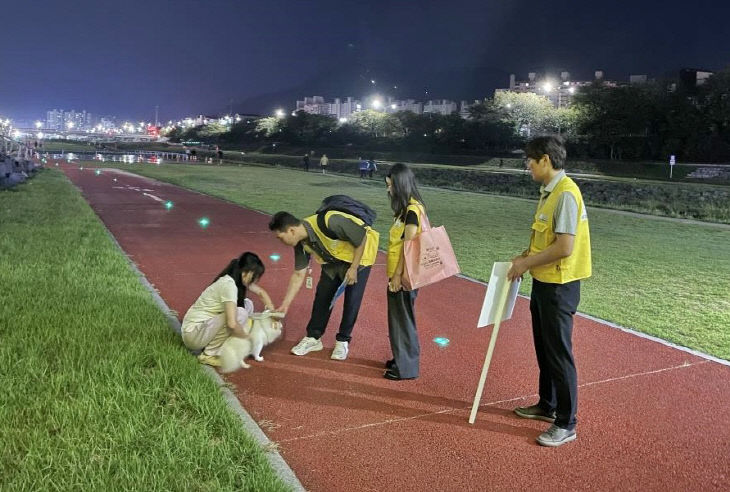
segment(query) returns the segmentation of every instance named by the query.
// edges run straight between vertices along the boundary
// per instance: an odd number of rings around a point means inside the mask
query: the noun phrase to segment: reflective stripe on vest
[[[541,199],[534,217],[529,255],[534,255],[544,250],[556,240],[553,221],[555,211],[560,196],[564,191],[572,194],[576,201],[579,217],[571,255],[551,263],[535,267],[529,270],[532,277],[542,282],[561,284],[590,277],[592,273],[589,226],[584,204],[580,190],[573,180],[566,176],[560,181],[545,199]]]
[[[355,246],[348,241],[329,238],[319,227],[317,223],[317,214],[302,219],[309,224],[322,245],[334,258],[347,263],[352,263],[354,255]],[[364,240],[366,243],[364,252],[360,262],[360,266],[370,266],[374,264],[377,256],[379,241],[379,233],[365,224],[362,220],[355,216],[343,212],[335,211],[329,211],[325,213],[325,225],[329,228],[329,221],[332,215],[340,215],[349,219],[359,225],[364,227],[366,234]],[[326,262],[308,246],[304,246],[305,251],[314,255],[316,261],[321,264]]]

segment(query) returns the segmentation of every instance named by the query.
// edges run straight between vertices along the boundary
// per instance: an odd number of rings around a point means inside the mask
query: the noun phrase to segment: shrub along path
[[[485,287],[465,279],[453,278],[421,292],[417,304],[422,354],[422,376],[414,381],[393,382],[382,379],[382,364],[388,357],[383,259],[373,268],[348,361],[331,361],[328,350],[298,358],[288,353],[290,346],[303,335],[313,291],[303,290],[289,311],[284,339],[265,349],[265,361],[228,377],[243,404],[279,448],[306,488],[313,490],[424,490],[669,488],[673,489],[730,488],[727,460],[730,455],[730,414],[717,411],[730,405],[730,367],[578,316],[574,339],[580,381],[578,441],[556,449],[541,449],[533,440],[547,424],[517,419],[510,409],[534,402],[537,374],[532,347],[527,300],[520,299],[513,319],[503,324],[477,422],[469,426],[467,418],[490,333],[475,327]],[[64,169],[120,243],[173,309],[182,314],[225,262],[243,250],[257,251],[265,258],[268,270],[261,283],[277,300],[284,294],[293,259],[267,230],[267,215],[167,184],[106,169],[98,176],[91,170],[66,165]],[[331,349],[340,309],[338,305],[323,344]],[[431,341],[436,336],[450,338],[450,346],[442,349]],[[205,215],[211,224],[202,229],[196,221]],[[161,201],[172,200],[175,206],[166,212]],[[276,252],[282,256],[277,264],[267,258]]]

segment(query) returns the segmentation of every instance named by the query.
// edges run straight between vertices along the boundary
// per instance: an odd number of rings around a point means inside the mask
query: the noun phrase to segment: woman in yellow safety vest
[[[388,285],[387,296],[389,336],[393,358],[386,362],[385,378],[392,380],[413,379],[419,377],[419,363],[420,349],[416,326],[414,305],[418,290],[407,291],[403,289],[401,280],[404,268],[404,241],[411,240],[421,232],[421,216],[425,211],[422,198],[418,190],[414,174],[406,165],[399,163],[391,167],[385,179],[393,215],[393,223],[390,229],[388,246],[387,267]]]

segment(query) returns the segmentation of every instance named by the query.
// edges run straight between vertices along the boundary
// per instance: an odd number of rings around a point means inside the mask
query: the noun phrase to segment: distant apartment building
[[[46,122],[44,128],[49,129],[55,130],[59,130],[63,129],[63,112],[55,109],[47,112]]]
[[[344,118],[349,118],[354,113],[362,109],[361,101],[355,99],[352,97],[348,97],[343,100],[339,98],[335,98],[333,103],[328,104],[328,114],[329,114],[339,119]]]
[[[458,111],[457,103],[453,101],[444,99],[442,100],[432,100],[426,101],[423,106],[423,113],[436,113],[444,115],[449,115],[453,113]]]
[[[80,112],[73,110],[68,111],[55,109],[47,112],[46,124],[45,128],[56,130],[67,130],[71,129],[78,130],[88,130],[92,129],[94,125],[94,121],[91,113],[88,113],[84,110]]]
[[[313,96],[311,97],[305,97],[304,100],[296,102],[296,111],[304,111],[311,114],[321,114],[330,115],[330,106],[328,102],[327,104],[322,96]]]
[[[705,84],[710,77],[715,74],[712,71],[692,68],[682,68],[679,73],[679,83],[686,88],[695,88]]]

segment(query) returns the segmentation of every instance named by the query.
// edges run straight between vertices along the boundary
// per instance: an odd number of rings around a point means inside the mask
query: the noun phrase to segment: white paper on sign
[[[506,276],[511,264],[510,262],[495,262],[491,274],[487,290],[478,323],[478,327],[484,327],[496,322],[499,299],[500,295],[509,283]],[[509,320],[513,313],[519,287],[521,280],[518,279],[510,284],[501,321]]]

